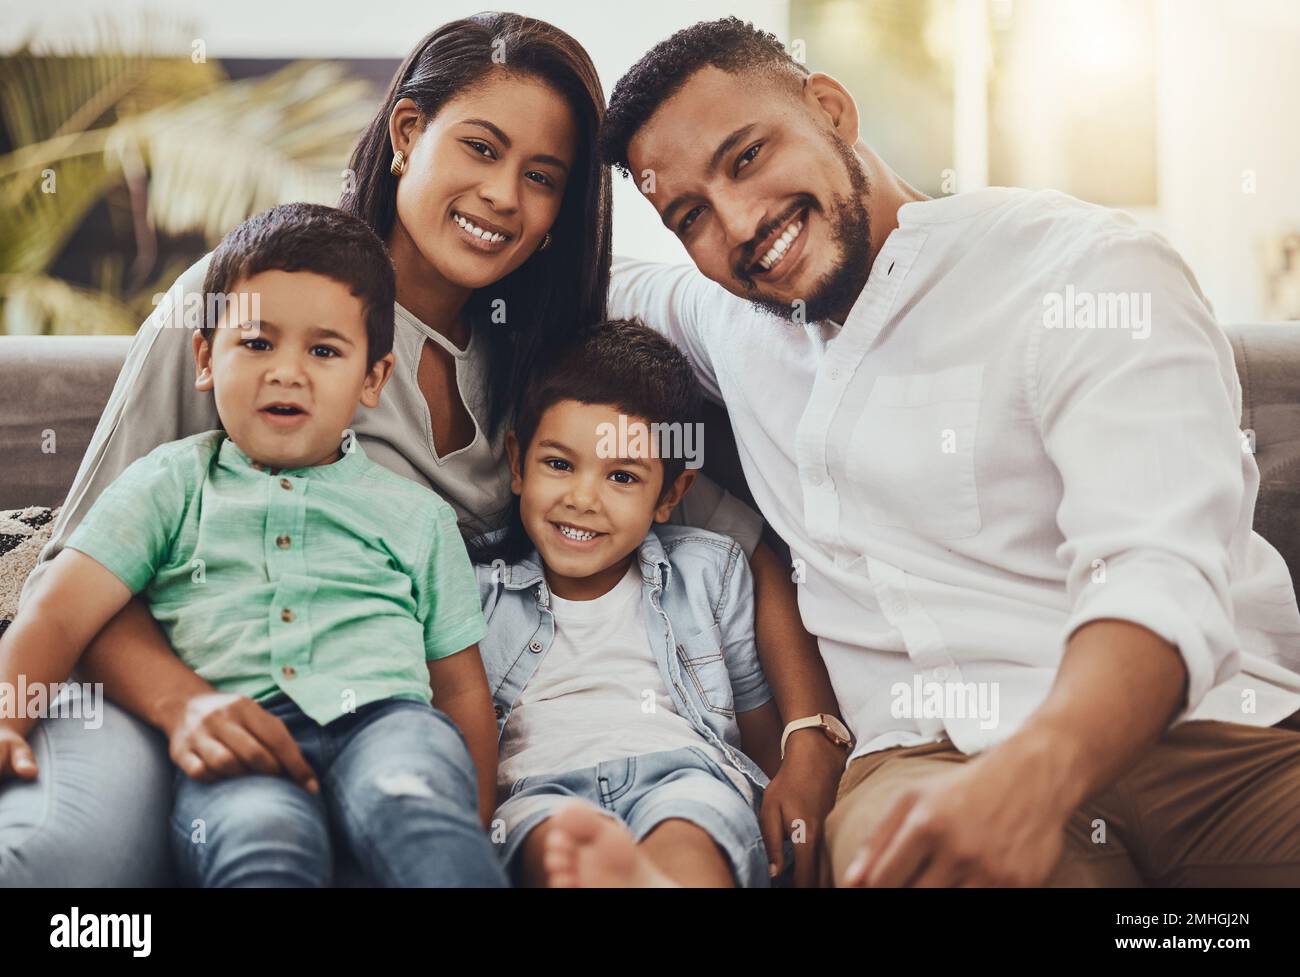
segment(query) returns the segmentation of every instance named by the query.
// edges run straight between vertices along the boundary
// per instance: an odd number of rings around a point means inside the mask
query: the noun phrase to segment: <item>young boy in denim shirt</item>
[[[500,724],[499,799],[493,830],[504,829],[503,859],[519,882],[538,886],[769,885],[769,863],[756,811],[769,778],[745,752],[774,756],[781,722],[755,651],[752,579],[742,548],[729,538],[699,529],[663,525],[696,476],[681,457],[699,422],[703,397],[685,357],[670,342],[639,323],[619,321],[602,324],[530,383],[507,443],[516,500],[508,525],[473,544],[488,631],[480,644]]]
[[[245,300],[211,305],[194,342],[198,390],[213,392],[223,428],[162,445],[134,463],[104,492],[53,561],[42,589],[0,642],[0,678],[57,681],[65,678],[88,642],[137,592],[143,594],[179,657],[215,690],[239,699],[220,730],[172,732],[171,751],[177,770],[171,841],[183,882],[207,886],[329,885],[339,838],[374,885],[502,885],[505,879],[480,821],[480,789],[469,745],[491,773],[494,762],[489,695],[476,645],[484,630],[473,574],[451,507],[433,492],[370,461],[347,428],[359,404],[374,408],[393,366],[394,270],[381,242],[365,224],[332,208],[295,203],[258,215],[233,230],[213,253],[204,295]],[[36,774],[19,723],[0,721],[0,773]]]

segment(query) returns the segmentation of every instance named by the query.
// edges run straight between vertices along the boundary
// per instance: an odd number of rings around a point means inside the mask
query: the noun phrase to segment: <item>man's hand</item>
[[[1117,780],[1169,724],[1187,695],[1188,673],[1177,649],[1151,630],[1129,621],[1100,619],[1082,625],[1072,634],[1049,696],[1013,736],[949,773],[933,777],[902,795],[874,830],[846,872],[844,885],[1040,885],[1049,878],[1063,850],[1065,825],[1079,805]]]
[[[760,815],[760,823],[773,877],[784,871],[783,841],[788,831],[793,836],[795,854],[794,883],[798,888],[815,887],[818,882],[824,822],[835,801],[838,784],[844,769],[846,749],[834,745],[818,729],[797,730],[789,739],[785,758],[764,794]]]
[[[0,782],[11,773],[19,777],[30,780],[37,776],[38,769],[30,747],[23,736],[12,730],[0,726]]]
[[[312,793],[319,793],[319,782],[283,722],[246,696],[213,692],[189,697],[167,729],[171,759],[191,778],[207,783],[221,779],[255,773],[287,776]]]
[[[881,887],[916,886],[1037,886],[1048,880],[1063,850],[1065,827],[1074,805],[1062,799],[1073,794],[1060,786],[1049,750],[1022,751],[1014,747],[1008,750],[995,749],[946,773],[929,778],[899,797],[875,829],[847,870],[843,885]]]

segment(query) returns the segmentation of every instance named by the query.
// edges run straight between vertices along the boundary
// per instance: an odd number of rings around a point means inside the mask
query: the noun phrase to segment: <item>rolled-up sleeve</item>
[[[1078,256],[1061,280],[1059,292],[1044,295],[1044,322],[1033,325],[1027,348],[1028,390],[1046,451],[1061,480],[1061,499],[1055,516],[1064,539],[1057,552],[1066,567],[1070,608],[1062,643],[1087,622],[1114,617],[1142,625],[1177,647],[1188,673],[1187,712],[1195,708],[1209,690],[1240,670],[1230,594],[1230,540],[1247,504],[1239,423],[1241,396],[1231,348],[1186,265],[1164,241],[1151,233],[1134,231],[1115,235]]]

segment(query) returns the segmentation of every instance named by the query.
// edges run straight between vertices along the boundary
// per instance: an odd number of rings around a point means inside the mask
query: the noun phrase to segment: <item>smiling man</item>
[[[615,260],[610,315],[639,315],[684,348],[709,395],[728,408],[745,474],[764,517],[791,547],[805,625],[816,635],[855,742],[828,827],[826,875],[842,885],[1069,884],[1300,884],[1300,614],[1284,561],[1251,527],[1259,469],[1240,443],[1240,390],[1230,347],[1190,272],[1169,245],[1121,214],[1051,192],[993,189],[930,200],[902,180],[862,141],[854,98],[838,81],[794,62],[773,36],[731,18],[692,26],[654,47],[614,88],[601,144],[606,161],[632,177],[697,267]],[[997,701],[995,714],[968,705]]]

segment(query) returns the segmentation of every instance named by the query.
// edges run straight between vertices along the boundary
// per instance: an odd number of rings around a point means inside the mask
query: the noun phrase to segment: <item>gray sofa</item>
[[[0,509],[60,504],[66,495],[125,357],[131,337],[0,337]],[[1254,527],[1284,555],[1300,593],[1300,323],[1226,326],[1233,346],[1243,390],[1242,428],[1254,432],[1254,445],[1262,478]],[[750,500],[732,444],[720,444],[717,437],[711,438],[705,471],[738,496]],[[43,451],[44,431],[56,432],[56,452]],[[709,423],[708,430],[730,433],[729,424]]]

